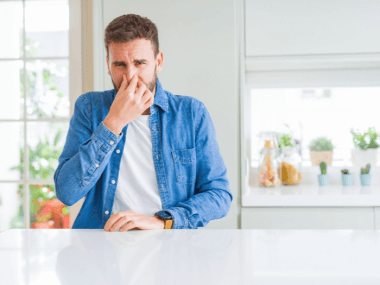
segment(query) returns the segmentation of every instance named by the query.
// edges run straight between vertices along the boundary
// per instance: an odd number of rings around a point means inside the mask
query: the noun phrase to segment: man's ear
[[[160,72],[162,70],[163,60],[163,55],[162,51],[159,51],[158,55],[157,53],[157,72]]]

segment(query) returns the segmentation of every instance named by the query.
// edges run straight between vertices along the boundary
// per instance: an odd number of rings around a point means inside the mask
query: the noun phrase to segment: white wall
[[[157,25],[159,36],[160,49],[164,56],[163,70],[157,75],[164,89],[176,94],[192,96],[204,102],[211,115],[216,129],[217,137],[221,152],[227,167],[227,174],[234,198],[228,216],[222,219],[212,221],[204,228],[238,228],[238,205],[240,205],[239,116],[239,75],[237,14],[238,1],[233,0],[183,1],[154,1],[144,0],[138,1],[112,0],[102,1],[94,1],[94,49],[94,70],[94,76],[96,85],[94,89],[107,90],[113,88],[106,66],[103,41],[104,29],[108,23],[120,15],[132,13],[147,17]],[[103,16],[102,26],[97,22]]]

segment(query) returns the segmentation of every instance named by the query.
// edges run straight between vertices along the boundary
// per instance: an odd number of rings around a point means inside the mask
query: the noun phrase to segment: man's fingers
[[[125,216],[121,217],[116,223],[115,222],[109,230],[113,232],[118,230],[119,228],[128,223],[128,221],[127,216]]]
[[[149,96],[151,92],[150,91],[148,88],[146,88],[141,96],[141,101],[145,103],[149,98],[151,96]]]
[[[129,84],[127,88],[131,91],[134,91],[136,88],[138,79],[138,75],[135,74],[132,78],[132,79]]]
[[[135,229],[136,230],[140,229],[138,228],[139,227],[135,225],[137,224],[133,221],[131,222],[129,222],[123,226],[119,229],[119,232],[122,232]]]
[[[135,92],[136,93],[139,89],[142,84],[141,81],[138,80],[136,85]]]
[[[105,225],[104,228],[107,231],[114,225],[116,221],[118,221],[121,217],[120,213],[114,213],[108,220]]]
[[[127,86],[127,80],[125,74],[123,74],[122,82],[120,88],[121,90],[125,90]]]
[[[136,95],[139,95],[140,97],[144,94],[147,89],[146,85],[141,81],[140,80],[138,81],[139,85],[138,88],[136,92]]]
[[[152,93],[147,90],[146,91],[144,94],[142,99],[144,103],[144,107],[146,107],[148,105],[150,106],[153,102],[153,97],[154,97]]]

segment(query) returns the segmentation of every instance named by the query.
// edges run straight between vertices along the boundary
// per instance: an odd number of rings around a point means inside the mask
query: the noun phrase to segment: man
[[[70,206],[86,196],[86,198],[72,228],[102,228],[106,231],[118,231],[156,229],[194,229],[205,226],[213,219],[219,219],[227,215],[233,198],[227,178],[227,171],[216,140],[216,133],[210,116],[203,102],[189,96],[174,95],[163,89],[156,73],[161,71],[163,63],[163,53],[159,49],[157,26],[148,19],[132,14],[117,17],[105,29],[105,43],[108,72],[111,77],[114,89],[102,92],[88,92],[80,96],[76,101],[65,144],[54,177],[57,198],[63,203]]]

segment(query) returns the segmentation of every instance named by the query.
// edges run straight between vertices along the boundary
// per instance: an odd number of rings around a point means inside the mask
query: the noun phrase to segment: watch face
[[[173,217],[171,215],[164,211],[160,211],[156,214],[160,215],[160,216],[165,218],[166,219],[170,219]]]

